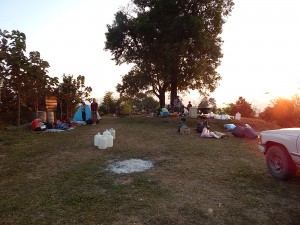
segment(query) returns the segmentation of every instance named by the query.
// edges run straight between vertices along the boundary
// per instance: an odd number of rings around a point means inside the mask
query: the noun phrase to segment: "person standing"
[[[179,97],[180,96],[176,96],[175,100],[174,98],[173,106],[174,110],[173,111],[178,113],[179,114],[180,113],[181,103]]]
[[[91,111],[92,115],[93,125],[96,125],[96,123],[98,119],[97,116],[98,118],[97,114],[98,108],[98,103],[97,103],[95,98],[93,98],[93,102],[91,104]]]
[[[82,112],[82,120],[85,121],[86,121],[86,107],[85,109],[86,106],[84,102],[82,102],[81,110]]]
[[[188,111],[189,109],[190,108],[192,107],[191,101],[189,101],[187,107]]]

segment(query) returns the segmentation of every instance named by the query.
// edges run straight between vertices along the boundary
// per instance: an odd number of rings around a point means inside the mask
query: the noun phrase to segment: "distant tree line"
[[[273,122],[274,121],[281,127],[299,127],[300,125],[300,97],[299,95],[295,95],[291,98],[293,99],[278,98],[274,100],[272,100],[271,105],[267,107],[260,114],[259,112],[259,117],[267,121]]]
[[[153,112],[157,110],[159,107],[159,102],[157,101],[151,96],[145,93],[139,93],[133,98],[126,97],[122,96],[123,97],[117,98],[113,97],[113,92],[107,91],[104,96],[103,100],[100,104],[99,111],[101,115],[113,114],[120,115],[127,115],[131,113],[135,110],[139,112],[140,112],[144,109],[145,109],[149,112]]]
[[[234,115],[238,112],[241,113],[242,117],[250,118],[254,118],[258,117],[264,120],[269,122],[273,122],[277,124],[281,127],[300,127],[300,99],[299,95],[295,95],[290,99],[283,98],[279,98],[273,99],[270,103],[270,105],[266,107],[263,111],[258,113],[258,111],[251,103],[247,102],[245,98],[241,97],[234,103],[229,103],[226,107],[222,108],[218,108],[215,112],[221,114],[226,113],[224,114]]]

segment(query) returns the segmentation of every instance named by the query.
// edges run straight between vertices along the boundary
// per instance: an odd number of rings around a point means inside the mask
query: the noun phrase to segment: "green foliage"
[[[230,115],[231,109],[230,111],[230,107],[225,107],[221,108],[217,108],[215,111],[215,113],[220,115],[225,114]]]
[[[291,100],[283,98],[278,98],[272,101],[272,105],[264,109],[264,111],[259,114],[259,117],[267,121],[275,121],[279,126],[284,127],[295,127],[300,125],[300,103],[299,99],[300,99],[298,95],[295,95]]]
[[[0,31],[0,36],[2,40],[1,46],[1,50],[3,54],[3,61],[6,61],[2,65],[1,78],[5,80],[7,85],[13,90],[12,92],[15,96],[17,102],[15,111],[17,111],[17,125],[20,125],[21,115],[21,104],[26,102],[23,100],[28,90],[26,87],[26,83],[28,82],[28,78],[26,75],[26,63],[27,59],[25,55],[26,47],[26,37],[24,33],[14,30],[10,33],[6,31]]]
[[[33,115],[38,111],[45,111],[45,98],[53,95],[57,96],[60,101],[60,111],[66,110],[66,113],[69,117],[74,111],[74,107],[83,99],[87,99],[92,90],[91,87],[85,87],[84,83],[85,77],[80,75],[75,79],[71,76],[63,76],[63,84],[59,84],[58,77],[50,77],[47,70],[50,66],[48,62],[40,58],[40,53],[37,51],[30,52],[28,57],[25,55],[26,51],[26,37],[24,33],[16,30],[9,32],[5,30],[0,30],[0,80],[2,84],[0,87],[0,99],[2,104],[0,107],[1,118],[18,118],[13,124],[20,125],[21,122],[27,122],[32,120]]]
[[[59,84],[55,91],[55,93],[58,99],[60,108],[61,118],[64,113],[68,118],[72,118],[72,116],[74,113],[78,105],[87,98],[92,90],[92,88],[88,86],[87,88],[85,85],[85,77],[81,75],[80,75],[75,78],[71,75],[65,75],[64,73],[63,78],[63,82]]]
[[[24,33],[14,30],[11,32],[0,30],[0,36],[2,40],[0,44],[1,54],[0,79],[2,79],[5,87],[1,94],[1,100],[3,104],[8,106],[1,109],[2,113],[10,114],[10,110],[18,113],[14,116],[17,120],[17,125],[20,125],[20,121],[32,120],[32,114],[39,110],[45,110],[45,98],[53,93],[53,86],[58,83],[58,79],[49,77],[47,74],[47,70],[49,67],[49,63],[40,58],[40,53],[37,51],[31,51],[28,58],[25,54],[26,48],[26,37]]]
[[[155,109],[159,108],[159,102],[157,102],[153,97],[146,95],[148,94],[142,93],[138,93],[134,99],[133,97],[133,104],[136,108],[139,112],[140,111],[145,108],[150,112],[155,111]]]
[[[252,107],[251,103],[248,103],[243,97],[239,97],[239,99],[235,102],[237,103],[232,103],[228,104],[228,106],[230,109],[229,115],[234,115],[238,112],[244,117],[250,118],[254,118],[256,113],[254,108]]]
[[[40,53],[36,51],[29,53],[28,63],[27,70],[27,76],[31,78],[26,84],[26,88],[31,90],[30,94],[27,94],[25,99],[24,99],[27,104],[28,108],[30,108],[30,111],[37,113],[37,111],[45,111],[45,98],[53,95],[54,88],[52,88],[58,84],[58,78],[52,78],[47,75],[47,70],[50,66],[48,62],[40,58]]]
[[[124,116],[129,115],[131,114],[132,110],[132,105],[128,102],[122,102],[120,105],[120,109],[119,111],[120,115]]]
[[[201,101],[198,106],[200,108],[211,108],[213,112],[216,112],[217,108],[216,100],[213,98],[204,97]]]
[[[113,97],[113,92],[106,92],[103,99],[102,103],[100,105],[99,109],[101,113],[99,114],[115,114],[116,112],[116,108],[118,107],[119,101]]]
[[[228,16],[233,6],[233,0],[225,0],[209,2],[194,1],[186,0],[182,1],[170,0],[155,0],[151,1],[133,1],[133,6],[134,10],[130,11],[123,10],[116,12],[113,24],[107,26],[108,30],[106,36],[105,49],[111,51],[117,64],[128,63],[135,64],[130,72],[123,77],[122,84],[117,85],[117,91],[124,95],[133,96],[139,92],[148,90],[158,97],[161,106],[165,106],[165,91],[171,91],[171,99],[174,99],[178,91],[183,91],[189,89],[197,89],[201,92],[213,91],[221,78],[216,69],[220,63],[220,58],[222,57],[221,48],[222,41],[219,35],[222,31],[222,26],[225,22],[224,18]]]

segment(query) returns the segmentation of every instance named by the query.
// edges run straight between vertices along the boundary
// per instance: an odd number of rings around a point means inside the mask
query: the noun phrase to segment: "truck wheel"
[[[274,177],[279,179],[284,180],[288,179],[294,176],[296,171],[296,168],[290,157],[282,147],[276,146],[271,146],[268,150],[266,156],[266,163],[269,171]]]

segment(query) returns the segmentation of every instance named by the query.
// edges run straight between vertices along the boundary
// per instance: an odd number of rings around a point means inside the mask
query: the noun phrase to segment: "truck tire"
[[[285,180],[286,180],[293,177],[294,176],[296,172],[296,168],[290,156],[283,148],[284,147],[276,146],[271,146],[268,150],[266,156],[266,161],[267,167],[272,176],[278,179]]]

